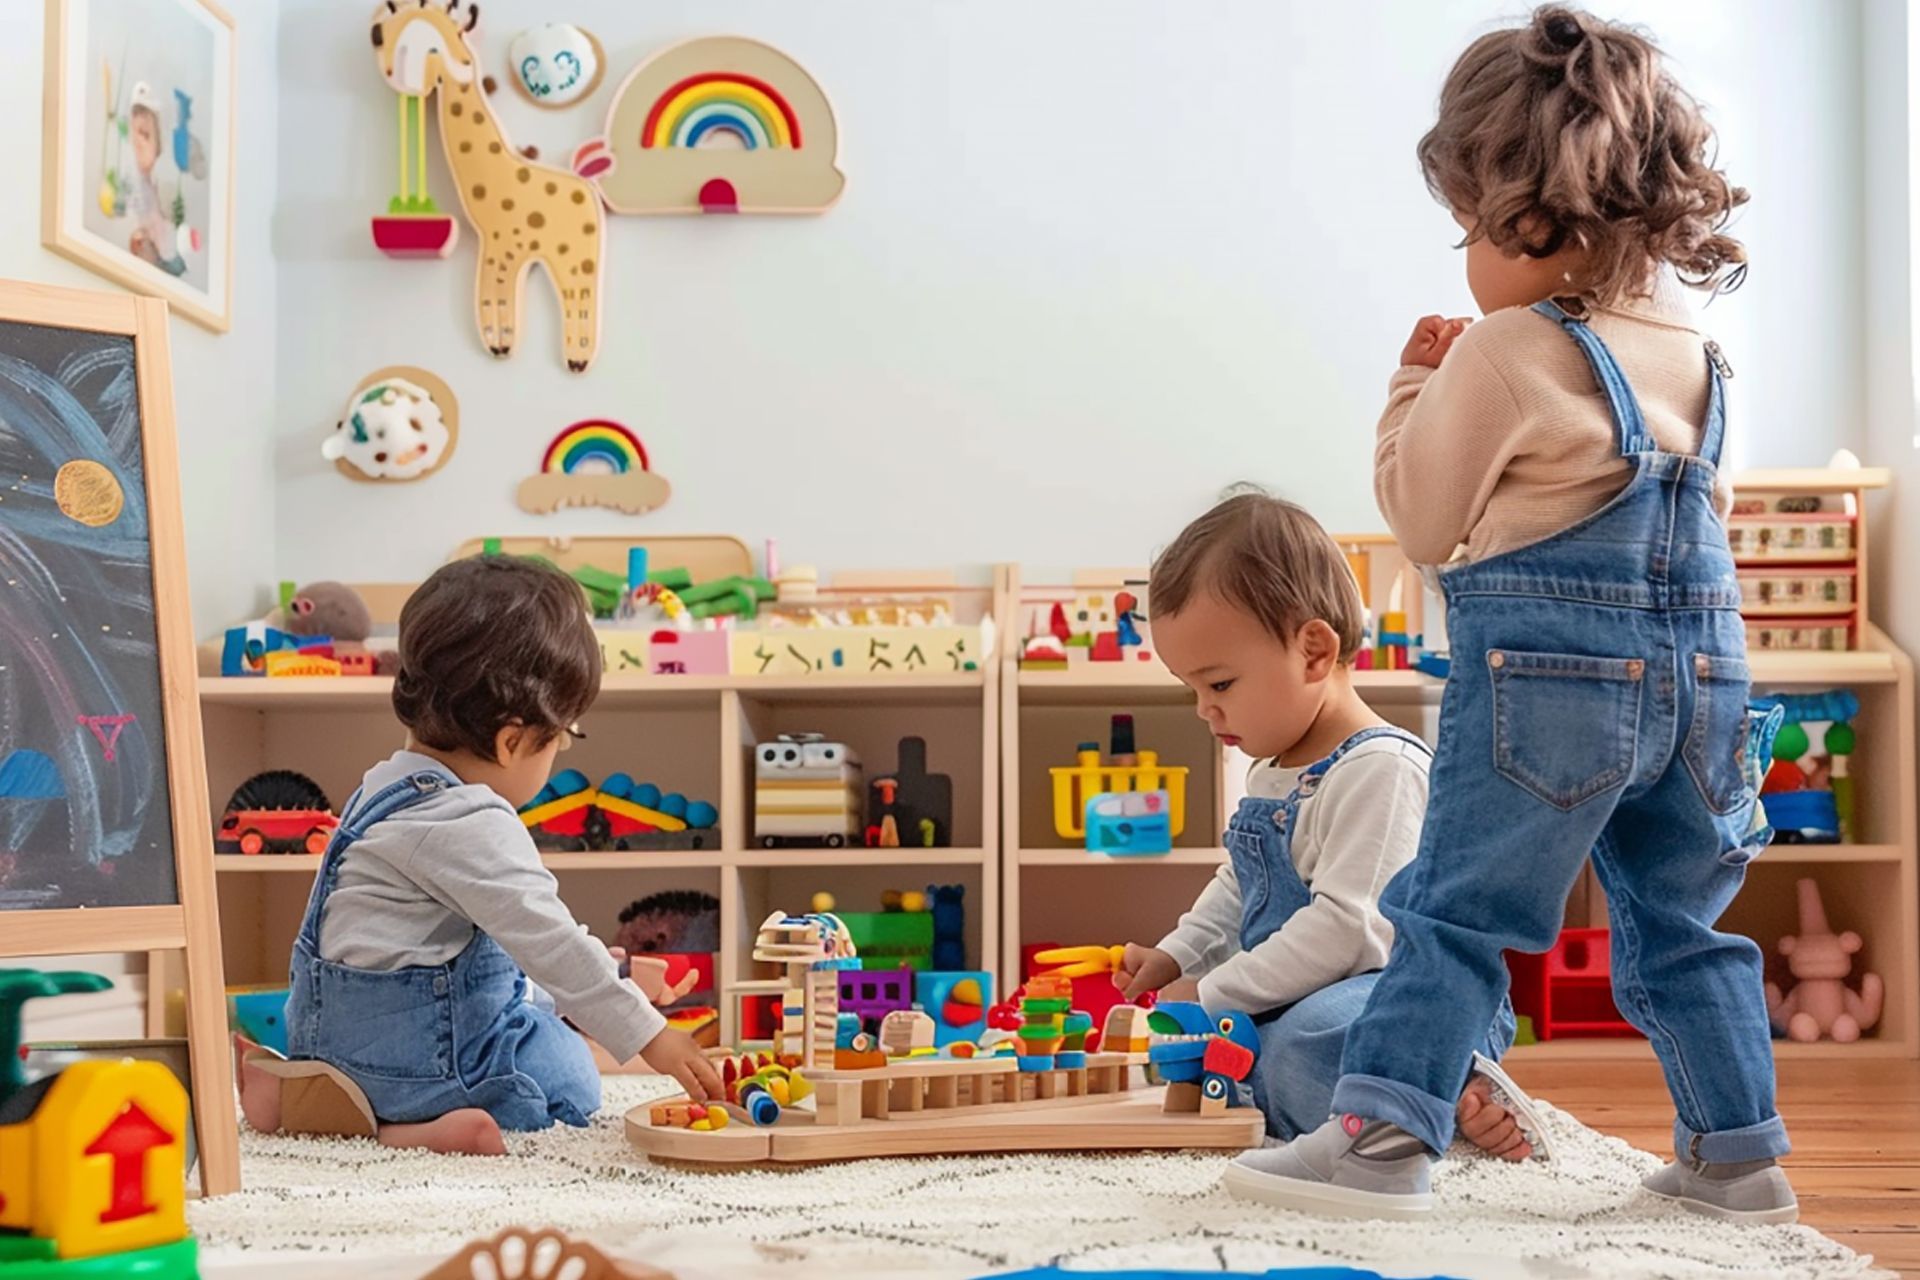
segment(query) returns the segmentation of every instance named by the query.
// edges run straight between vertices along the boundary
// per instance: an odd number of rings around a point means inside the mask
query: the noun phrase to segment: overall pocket
[[[1500,650],[1488,652],[1494,715],[1494,761],[1497,772],[1545,803],[1566,811],[1625,784],[1633,774],[1645,664],[1643,660]]]
[[[1683,747],[1683,761],[1708,809],[1717,815],[1730,815],[1751,801],[1757,790],[1749,776],[1757,757],[1758,735],[1772,736],[1766,731],[1771,722],[1766,713],[1749,712],[1751,678],[1746,659],[1697,652],[1690,661],[1695,686],[1693,715]]]
[[[445,967],[416,967],[387,972],[366,971],[324,961],[316,966],[316,1033],[311,1053],[354,1074],[394,1080],[445,1081],[453,1078],[451,985]]]

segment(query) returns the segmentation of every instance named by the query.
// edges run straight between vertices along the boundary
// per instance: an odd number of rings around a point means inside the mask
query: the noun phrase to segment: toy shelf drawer
[[[1850,621],[1831,618],[1782,617],[1747,618],[1746,622],[1748,649],[1753,650],[1816,652],[1838,652],[1854,649],[1854,632]]]
[[[1850,562],[1856,557],[1854,516],[1838,512],[1797,515],[1733,516],[1728,523],[1729,544],[1737,565],[1795,562],[1807,563]]]
[[[1742,597],[1741,613],[1749,617],[1807,617],[1851,613],[1855,604],[1855,569],[1849,566],[1843,569],[1816,571],[1776,569],[1760,570],[1740,570],[1737,575]]]

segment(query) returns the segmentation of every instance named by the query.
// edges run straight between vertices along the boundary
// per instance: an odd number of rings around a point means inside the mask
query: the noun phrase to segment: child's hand
[[[1125,999],[1131,1001],[1146,993],[1158,991],[1181,976],[1180,964],[1164,950],[1129,943],[1125,948],[1121,964],[1114,977],[1115,986],[1120,989]]]
[[[1471,322],[1468,318],[1447,318],[1437,315],[1428,315],[1417,322],[1412,333],[1401,354],[1401,364],[1438,368],[1450,347]]]
[[[700,1103],[725,1097],[725,1089],[718,1073],[689,1035],[669,1027],[660,1031],[641,1052],[640,1057],[659,1074],[670,1076],[680,1083],[692,1101]]]

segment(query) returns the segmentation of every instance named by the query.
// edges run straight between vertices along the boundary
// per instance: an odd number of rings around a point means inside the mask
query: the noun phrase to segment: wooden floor
[[[1920,1277],[1920,1062],[1887,1059],[1834,1063],[1799,1060],[1780,1064],[1778,1098],[1795,1149],[1786,1162],[1802,1208],[1801,1221],[1908,1277]],[[1673,1112],[1659,1069],[1650,1056],[1644,1061],[1511,1060],[1505,1065],[1522,1087],[1572,1114],[1590,1126],[1660,1155],[1671,1155]]]

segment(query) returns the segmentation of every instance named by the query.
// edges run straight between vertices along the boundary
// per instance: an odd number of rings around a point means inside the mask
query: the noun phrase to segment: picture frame
[[[46,50],[43,113],[42,239],[46,247],[133,291],[166,300],[174,311],[217,333],[230,329],[233,267],[237,54],[232,17],[214,0],[45,0]]]

